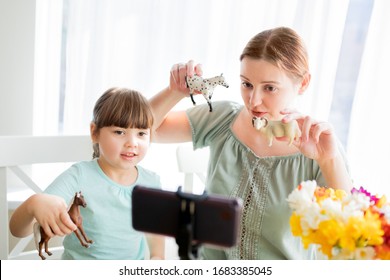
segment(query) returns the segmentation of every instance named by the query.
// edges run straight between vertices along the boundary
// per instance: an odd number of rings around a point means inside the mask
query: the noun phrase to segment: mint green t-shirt
[[[83,218],[83,227],[88,237],[95,242],[88,248],[82,247],[77,237],[73,233],[65,237],[63,244],[64,248],[63,259],[100,259],[105,260],[114,259],[118,260],[131,259],[144,259],[147,246],[145,235],[141,232],[135,231],[132,226],[132,214],[131,199],[132,191],[135,185],[139,185],[156,188],[161,188],[160,177],[155,173],[138,166],[138,177],[135,183],[129,186],[125,186],[118,184],[110,179],[102,170],[96,160],[79,162],[73,165],[56,178],[48,187],[45,191],[45,193],[57,195],[63,197],[68,203],[72,200],[76,192],[81,191],[87,203],[87,208],[80,207],[81,214]]]
[[[305,251],[299,238],[293,236],[290,229],[289,220],[292,213],[286,201],[288,196],[302,181],[311,180],[316,180],[319,185],[326,185],[318,164],[314,161],[299,153],[285,156],[258,157],[232,133],[232,125],[243,106],[236,103],[224,101],[213,102],[213,111],[209,112],[208,105],[200,105],[187,110],[187,115],[191,126],[194,149],[209,146],[210,150],[210,158],[206,186],[208,192],[241,198],[243,202],[243,209],[240,230],[240,237],[236,247],[225,249],[214,249],[203,245],[202,256],[206,259],[311,259],[316,257],[313,248]]]

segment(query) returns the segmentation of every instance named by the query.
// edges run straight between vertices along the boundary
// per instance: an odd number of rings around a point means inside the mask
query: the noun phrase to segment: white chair
[[[205,188],[207,168],[208,164],[209,156],[209,149],[207,148],[199,149],[194,151],[191,143],[185,143],[177,146],[176,151],[176,158],[178,166],[178,171],[184,175],[183,185],[183,191],[191,193],[201,194]],[[178,246],[174,238],[166,237],[165,242],[165,255],[166,259],[179,259],[178,252]]]
[[[176,153],[178,168],[179,172],[184,173],[184,179],[183,190],[186,192],[194,193],[199,193],[203,192],[205,186],[207,169],[209,157],[209,149],[205,148],[193,150],[192,143],[186,143],[177,146]]]
[[[8,223],[9,219],[9,211],[17,207],[26,198],[26,193],[40,193],[47,186],[39,186],[34,182],[30,165],[34,164],[53,163],[70,163],[84,160],[88,160],[92,158],[92,144],[89,136],[46,136],[42,137],[26,136],[0,136],[0,237],[0,259],[40,259],[36,250],[25,252],[25,249],[32,239],[33,235],[21,239],[10,252],[9,243],[10,236]],[[62,247],[50,248],[53,253],[52,259],[58,259],[62,252]],[[18,178],[18,182],[12,181],[15,177]]]

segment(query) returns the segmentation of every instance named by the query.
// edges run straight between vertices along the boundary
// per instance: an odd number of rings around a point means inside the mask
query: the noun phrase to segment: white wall
[[[33,97],[34,65],[35,9],[36,0],[0,0],[0,136],[9,135],[32,135]]]

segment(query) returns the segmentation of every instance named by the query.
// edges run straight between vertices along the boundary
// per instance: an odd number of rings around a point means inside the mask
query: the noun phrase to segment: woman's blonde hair
[[[125,88],[116,88],[109,88],[96,102],[93,111],[93,119],[92,121],[95,125],[94,134],[98,134],[100,129],[104,127],[115,126],[123,128],[133,128],[148,129],[152,128],[154,120],[151,108],[147,99],[142,94],[137,91]],[[93,146],[94,153],[93,154],[93,158],[97,158],[100,156],[98,144],[96,142]]]
[[[293,29],[286,27],[280,27],[272,29],[266,30],[254,36],[247,44],[240,57],[240,62],[246,57],[258,59],[263,59],[275,65],[279,68],[284,70],[294,78],[300,79],[304,77],[305,74],[309,73],[309,67],[307,50],[302,39]]]

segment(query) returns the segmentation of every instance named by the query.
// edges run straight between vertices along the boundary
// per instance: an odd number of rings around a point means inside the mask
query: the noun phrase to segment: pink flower
[[[371,199],[369,200],[375,204],[373,205],[377,204],[377,203],[379,199],[377,196],[373,195],[371,195],[371,193],[366,190],[361,186],[359,189],[354,188],[350,191],[353,193],[360,193],[365,195]]]

